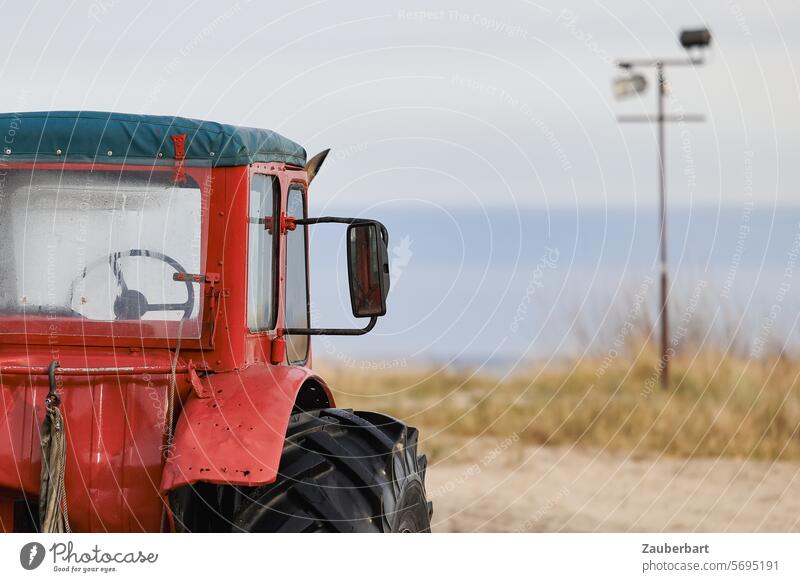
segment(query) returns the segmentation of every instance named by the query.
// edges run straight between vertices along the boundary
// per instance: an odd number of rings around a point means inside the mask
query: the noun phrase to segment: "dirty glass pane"
[[[274,243],[277,239],[271,224],[265,224],[265,220],[269,223],[275,214],[276,196],[280,193],[277,177],[257,174],[253,176],[250,189],[248,275],[248,308],[247,312],[248,326],[251,331],[262,331],[272,329],[275,324],[275,299],[273,278],[274,272]]]
[[[286,282],[285,286],[286,294],[286,328],[309,328],[308,293],[306,259],[306,226],[299,226],[293,231],[288,231],[286,241]],[[307,359],[309,340],[308,336],[298,335],[288,335],[287,340],[287,353],[288,361],[293,364],[304,363]],[[300,187],[292,187],[289,191],[286,214],[296,218],[305,218],[305,193]]]
[[[163,322],[194,321],[194,325],[181,326],[183,335],[198,335],[200,327],[197,323],[202,293],[198,284],[173,281],[175,272],[199,273],[201,269],[202,237],[201,191],[193,181],[175,185],[170,173],[82,171],[38,171],[7,172],[0,183],[0,316],[42,317],[75,320],[84,325],[71,327],[84,335],[93,335],[92,322],[143,322],[122,335],[163,336],[169,332]],[[2,332],[13,332],[13,326],[3,326]]]

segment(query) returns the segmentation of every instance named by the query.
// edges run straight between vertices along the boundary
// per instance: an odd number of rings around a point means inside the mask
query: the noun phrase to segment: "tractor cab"
[[[251,488],[262,492],[279,483],[286,449],[299,423],[325,427],[368,426],[390,446],[407,445],[416,432],[388,416],[384,422],[336,409],[328,384],[311,370],[311,336],[325,334],[358,335],[368,332],[385,312],[389,279],[387,230],[377,221],[360,218],[308,217],[308,189],[328,151],[308,160],[304,148],[275,132],[180,118],[93,112],[0,114],[0,131],[5,137],[0,154],[0,531],[156,531],[279,530],[284,519],[267,511],[274,500],[262,499],[257,508],[241,494]],[[353,316],[369,319],[361,329],[321,329],[312,327],[309,310],[308,229],[319,222],[344,225]],[[405,456],[403,479],[421,487],[419,459]],[[381,523],[386,532],[395,528],[394,517],[358,516],[353,523]],[[330,521],[317,516],[305,525],[330,530]]]

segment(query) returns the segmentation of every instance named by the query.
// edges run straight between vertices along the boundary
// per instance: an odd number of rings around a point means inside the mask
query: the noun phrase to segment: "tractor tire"
[[[273,484],[239,491],[231,529],[235,531],[260,532],[430,532],[431,504],[426,498],[425,485],[426,457],[417,455],[418,431],[391,417],[371,412],[355,412],[339,408],[295,413],[290,419],[277,479]]]

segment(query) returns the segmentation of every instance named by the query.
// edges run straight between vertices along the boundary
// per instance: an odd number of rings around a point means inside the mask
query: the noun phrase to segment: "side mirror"
[[[390,285],[390,277],[388,255],[388,233],[383,225],[375,221],[352,223],[347,230],[347,258],[351,303],[353,315],[358,318],[382,316],[386,314],[386,300]]]
[[[388,232],[384,225],[375,220],[327,216],[314,218],[292,219],[288,230],[301,226],[321,224],[347,224],[347,259],[352,311],[356,318],[371,318],[363,328],[351,329],[329,328],[283,328],[280,335],[327,335],[356,336],[366,334],[374,328],[379,317],[386,314],[386,300],[390,285],[390,275],[388,253]]]

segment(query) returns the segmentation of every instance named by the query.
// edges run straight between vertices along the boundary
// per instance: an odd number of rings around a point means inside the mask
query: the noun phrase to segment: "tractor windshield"
[[[0,174],[0,333],[31,333],[157,337],[199,337],[202,294],[197,283],[179,280],[182,274],[202,273],[202,189],[190,178],[184,183],[174,183],[171,172],[18,170]]]

